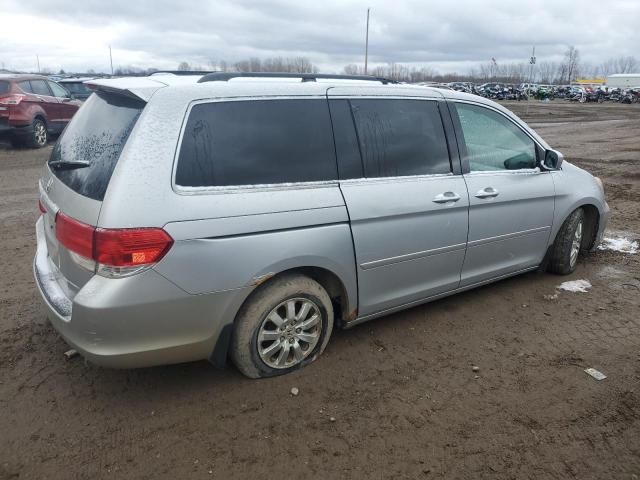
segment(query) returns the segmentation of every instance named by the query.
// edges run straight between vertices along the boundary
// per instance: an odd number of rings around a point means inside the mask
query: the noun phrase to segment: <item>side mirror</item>
[[[546,150],[544,159],[541,166],[541,169],[546,170],[560,170],[564,159],[564,157],[562,153],[558,151],[550,149],[551,150]]]

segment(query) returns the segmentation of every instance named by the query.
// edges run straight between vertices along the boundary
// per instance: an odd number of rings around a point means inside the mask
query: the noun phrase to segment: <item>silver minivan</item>
[[[563,275],[574,271],[579,253],[594,248],[602,237],[609,214],[601,180],[571,164],[511,112],[492,101],[460,92],[397,84],[378,78],[317,75],[212,74],[197,77],[165,75],[90,81],[93,92],[58,140],[39,182],[40,206],[34,274],[51,322],[69,344],[89,360],[104,366],[129,368],[207,359],[222,367],[229,357],[242,373],[253,378],[283,374],[311,363],[323,352],[334,327],[346,328],[396,311],[539,268]]]

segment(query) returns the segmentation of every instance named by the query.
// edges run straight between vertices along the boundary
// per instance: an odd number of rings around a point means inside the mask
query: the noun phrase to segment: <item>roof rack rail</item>
[[[206,71],[196,70],[160,70],[152,72],[147,76],[151,76],[155,74],[171,74],[179,76],[198,75],[206,75],[214,72],[210,70]]]
[[[302,82],[314,82],[318,79],[353,80],[378,81],[384,84],[396,84],[400,82],[382,77],[363,75],[320,74],[308,73],[288,73],[266,72],[213,72],[204,75],[197,83],[201,83],[215,81],[228,81],[234,78],[242,77],[259,78],[300,78]]]

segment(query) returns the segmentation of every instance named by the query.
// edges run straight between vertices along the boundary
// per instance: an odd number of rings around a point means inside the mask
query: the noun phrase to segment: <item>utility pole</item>
[[[110,44],[109,47],[110,62],[111,70],[111,74],[113,77],[114,72],[113,68],[112,51]]]
[[[367,8],[366,30],[365,51],[364,73],[365,75],[367,74],[368,66],[368,53],[369,31],[369,24],[370,12],[370,8]]]
[[[39,74],[40,72],[40,66],[39,57],[36,53],[37,64],[37,68]]]

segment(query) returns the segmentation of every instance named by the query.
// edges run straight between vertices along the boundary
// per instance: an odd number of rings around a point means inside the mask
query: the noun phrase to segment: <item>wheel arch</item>
[[[550,237],[548,247],[550,247],[555,243],[557,236],[566,220],[571,216],[574,211],[581,208],[585,214],[585,226],[590,235],[584,237],[582,249],[586,250],[590,250],[594,248],[601,228],[601,220],[605,212],[596,199],[589,198],[585,198],[580,201],[573,204],[568,208],[564,209],[562,214],[554,223]]]
[[[600,217],[600,213],[597,207],[592,204],[588,203],[578,207],[583,209],[585,216],[585,230],[589,235],[583,235],[582,246],[580,247],[584,250],[589,250],[594,249],[599,229]]]
[[[341,326],[345,322],[357,318],[357,300],[350,295],[346,285],[337,273],[327,268],[313,265],[315,266],[299,266],[285,269],[278,272],[259,276],[255,278],[252,284],[253,288],[240,303],[232,322],[224,326],[219,336],[209,359],[212,364],[219,368],[223,368],[227,365],[231,339],[240,311],[254,296],[258,292],[276,279],[286,275],[295,274],[300,274],[311,278],[320,284],[327,292],[332,302],[334,309],[334,326]]]

